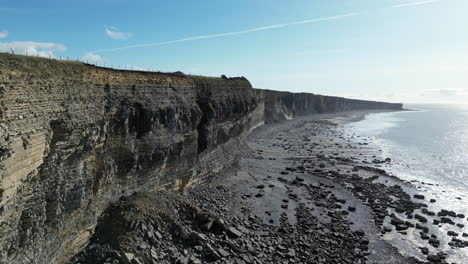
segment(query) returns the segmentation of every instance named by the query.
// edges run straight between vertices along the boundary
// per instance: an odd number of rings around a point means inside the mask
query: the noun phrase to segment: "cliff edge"
[[[0,263],[63,263],[86,246],[95,229],[98,219],[112,202],[136,192],[164,189],[182,191],[201,179],[220,172],[237,162],[240,144],[252,128],[263,123],[272,123],[298,116],[316,113],[371,109],[402,110],[402,105],[346,99],[309,94],[298,94],[254,89],[246,78],[215,78],[177,74],[115,70],[88,65],[78,62],[68,62],[5,54],[0,55]]]

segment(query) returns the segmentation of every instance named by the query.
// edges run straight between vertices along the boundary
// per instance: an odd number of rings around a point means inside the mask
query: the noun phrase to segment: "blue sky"
[[[230,76],[245,76],[258,88],[292,91],[401,102],[442,102],[459,103],[468,102],[468,0],[226,0],[174,0],[170,1],[150,0],[141,1],[117,0],[72,1],[46,0],[40,1],[0,0],[0,51],[9,51],[13,48],[18,53],[38,54],[42,56],[67,57],[97,62],[101,65],[164,71],[181,71],[192,74],[216,76],[223,74]]]

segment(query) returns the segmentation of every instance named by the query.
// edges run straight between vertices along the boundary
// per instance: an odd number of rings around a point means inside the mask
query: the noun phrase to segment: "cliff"
[[[294,93],[277,91],[265,90],[264,94],[265,114],[264,112],[265,123],[273,123],[301,116],[312,114],[342,112],[346,111],[365,110],[375,109],[384,110],[402,110],[404,105],[397,103],[384,103],[380,102],[349,99],[338,97],[327,96],[304,93]]]
[[[385,109],[400,110],[403,105],[363,101],[308,94],[298,94],[254,89],[246,78],[215,78],[174,74],[115,70],[96,67],[77,62],[67,62],[4,54],[0,55],[0,263],[63,263],[85,246],[93,233],[99,217],[111,202],[135,192],[162,189],[182,191],[203,178],[218,173],[234,164],[238,159],[240,143],[253,127],[263,122],[270,123],[307,114],[368,109]]]

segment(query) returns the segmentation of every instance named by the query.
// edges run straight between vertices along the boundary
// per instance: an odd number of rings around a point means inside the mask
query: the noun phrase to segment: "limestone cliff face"
[[[236,161],[236,146],[252,125],[262,118],[263,110],[249,82],[244,79],[227,79],[192,77],[182,75],[119,71],[97,68],[80,64],[5,55],[0,55],[0,80],[1,108],[0,112],[1,198],[0,259],[5,263],[60,263],[83,246],[92,232],[98,217],[111,201],[135,191],[152,190],[162,188],[179,190],[201,178],[220,171]]]
[[[134,192],[159,189],[183,190],[203,178],[222,171],[237,161],[240,143],[252,128],[262,122],[275,122],[291,117],[314,113],[361,109],[400,109],[400,105],[350,100],[306,94],[302,95],[253,89],[245,78],[215,78],[170,74],[122,71],[98,68],[80,63],[59,61],[0,54],[0,263],[63,263],[85,246],[93,232],[99,217],[111,202]]]
[[[306,93],[295,93],[276,91],[266,90],[264,91],[265,117],[265,123],[273,123],[304,115],[324,113],[331,113],[355,110],[368,110],[372,109],[389,110],[402,110],[403,104],[397,104],[369,101],[349,99],[337,97],[318,95]]]

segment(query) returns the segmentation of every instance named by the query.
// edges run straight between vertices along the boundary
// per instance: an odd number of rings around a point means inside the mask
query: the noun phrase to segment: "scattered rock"
[[[427,218],[424,217],[418,214],[415,214],[414,217],[422,223],[427,223]]]
[[[429,249],[425,247],[423,247],[422,249],[421,247],[421,252],[426,255],[430,254],[429,253]]]
[[[240,231],[233,227],[230,227],[228,230],[230,235],[232,235],[232,236],[237,238],[242,236],[242,233]]]

